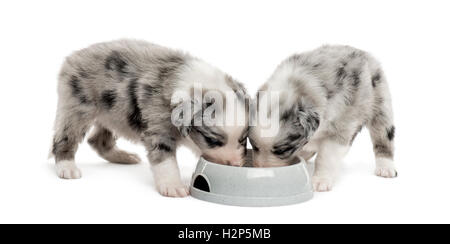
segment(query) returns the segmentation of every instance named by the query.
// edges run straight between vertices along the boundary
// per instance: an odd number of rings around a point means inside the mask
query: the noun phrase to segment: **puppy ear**
[[[299,111],[299,120],[300,124],[303,128],[308,138],[310,138],[318,128],[320,124],[320,118],[318,113],[311,111],[306,112],[302,111]]]
[[[190,133],[193,126],[202,126],[206,122],[204,117],[204,113],[208,111],[209,107],[216,106],[215,100],[206,97],[202,100],[197,98],[188,99],[184,101],[179,103],[173,107],[172,112],[172,122],[178,130],[183,137],[187,137]],[[215,110],[213,108],[212,112],[214,115]]]
[[[233,91],[236,95],[238,99],[242,101],[245,101],[250,98],[249,97],[247,93],[247,91],[244,85],[228,75],[226,75],[225,80],[227,84]]]
[[[202,107],[197,105],[194,99],[189,98],[172,105],[172,109],[171,118],[172,123],[183,137],[187,137],[190,133],[194,124],[194,119],[201,117],[202,111]]]
[[[310,138],[318,128],[320,124],[320,117],[318,113],[317,113],[312,105],[303,100],[298,104],[297,111],[297,117],[300,125],[304,130],[305,134],[307,138]]]

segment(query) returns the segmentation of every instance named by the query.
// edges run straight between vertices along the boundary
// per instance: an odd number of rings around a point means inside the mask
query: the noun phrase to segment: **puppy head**
[[[176,126],[182,135],[191,139],[201,151],[202,155],[206,160],[221,164],[236,166],[242,166],[245,162],[248,132],[248,117],[247,100],[245,96],[245,90],[242,89],[238,90],[233,89],[228,92],[220,90],[206,90],[201,91],[202,99],[195,98],[183,103],[185,107],[184,111],[192,111],[192,116],[182,117],[186,123]]]
[[[192,140],[200,149],[204,158],[209,161],[221,164],[241,167],[245,162],[245,158],[247,142],[247,129],[243,126],[193,126],[189,135]]]
[[[263,136],[262,132],[263,128],[259,125],[253,126],[250,129],[249,138],[253,148],[254,154],[254,167],[276,167],[290,165],[296,161],[296,153],[307,143],[319,126],[320,122],[319,115],[312,106],[308,106],[308,104],[302,100],[300,101],[288,107],[279,113],[279,129],[277,134],[273,136]]]

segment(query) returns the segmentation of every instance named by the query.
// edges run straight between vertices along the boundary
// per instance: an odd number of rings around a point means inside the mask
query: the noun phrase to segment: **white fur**
[[[176,159],[171,157],[158,164],[152,166],[152,170],[154,177],[157,189],[161,195],[169,197],[185,197],[189,195],[189,191],[187,187],[182,183],[179,170]]]
[[[376,158],[376,170],[375,172],[377,176],[388,178],[393,178],[397,176],[397,172],[393,161],[392,159],[384,158]]]
[[[180,91],[189,93],[191,88],[200,86],[205,90],[216,90],[225,92],[226,91],[232,91],[230,87],[226,84],[225,77],[226,74],[211,65],[208,64],[199,60],[194,59],[189,61],[185,68],[180,73],[180,77],[182,77],[183,82],[178,82],[175,92]]]
[[[332,141],[328,140],[324,140],[320,145],[318,155],[316,159],[316,166],[314,175],[312,179],[315,190],[320,192],[327,191],[331,190],[340,167],[341,162],[346,155],[349,149],[349,145],[342,145]]]
[[[80,170],[77,167],[74,161],[72,160],[63,160],[58,162],[57,162],[55,166],[56,172],[58,176],[59,177],[63,179],[80,179],[82,175]]]

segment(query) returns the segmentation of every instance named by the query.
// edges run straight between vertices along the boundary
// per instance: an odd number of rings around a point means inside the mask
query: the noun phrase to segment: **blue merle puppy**
[[[339,164],[348,151],[358,133],[365,127],[369,128],[376,160],[376,175],[383,177],[397,177],[397,172],[393,164],[395,130],[391,102],[391,98],[386,77],[379,63],[372,56],[365,52],[348,46],[324,46],[315,50],[301,54],[294,55],[281,63],[267,83],[260,90],[260,101],[271,92],[278,92],[280,98],[278,131],[271,136],[262,136],[263,126],[258,124],[250,129],[249,138],[254,150],[255,165],[261,167],[279,166],[289,164],[296,155],[308,160],[318,153],[315,161],[316,165],[313,181],[316,191],[327,191],[331,190]],[[270,110],[266,105],[258,103],[259,110],[266,108]]]
[[[234,95],[225,99],[235,99],[238,107],[245,109],[245,90],[242,85],[221,71],[188,54],[142,41],[122,40],[97,44],[76,52],[67,58],[59,75],[58,90],[59,95],[52,152],[56,162],[56,171],[58,176],[65,179],[77,179],[82,176],[74,161],[78,145],[91,127],[95,127],[87,141],[101,157],[112,163],[134,164],[140,161],[137,155],[120,150],[116,145],[116,138],[123,137],[136,142],[141,142],[146,148],[158,190],[163,196],[184,197],[188,195],[188,189],[182,184],[176,158],[176,148],[180,145],[187,145],[196,152],[217,163],[239,166],[244,163],[248,126],[244,124],[196,124],[174,123],[172,111],[181,105],[173,102],[173,94],[183,92],[191,95],[199,86],[202,94],[206,91],[228,92]],[[180,119],[203,119],[202,113],[194,110],[191,116],[179,116]],[[200,100],[202,109],[211,106],[211,101]],[[222,113],[226,113],[235,107],[229,106]],[[187,101],[192,104],[200,101]]]

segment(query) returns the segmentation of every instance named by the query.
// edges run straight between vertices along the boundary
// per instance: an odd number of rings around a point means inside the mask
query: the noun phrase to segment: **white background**
[[[450,222],[450,188],[449,131],[449,42],[450,4],[446,1],[279,1],[230,1],[47,1],[1,1],[0,6],[0,109],[1,152],[0,165],[0,222],[5,223],[355,223],[411,223]],[[358,137],[342,168],[342,176],[331,193],[317,193],[314,199],[306,203],[287,207],[265,208],[246,208],[222,206],[203,202],[191,198],[179,199],[163,198],[156,192],[147,161],[139,165],[131,166],[111,165],[102,160],[84,142],[77,155],[78,164],[83,172],[83,179],[74,181],[59,180],[55,175],[52,161],[46,159],[49,149],[56,106],[56,77],[64,58],[73,51],[94,43],[127,37],[142,39],[170,47],[186,50],[229,73],[244,83],[252,94],[271,74],[278,63],[291,54],[312,49],[324,44],[347,44],[369,51],[382,62],[389,79],[394,101],[395,118],[397,129],[396,161],[399,171],[399,179],[384,179],[374,176],[374,158],[367,130]],[[188,183],[197,159],[184,148],[178,154],[184,180]],[[120,140],[121,147],[138,153],[145,159],[143,147]]]

